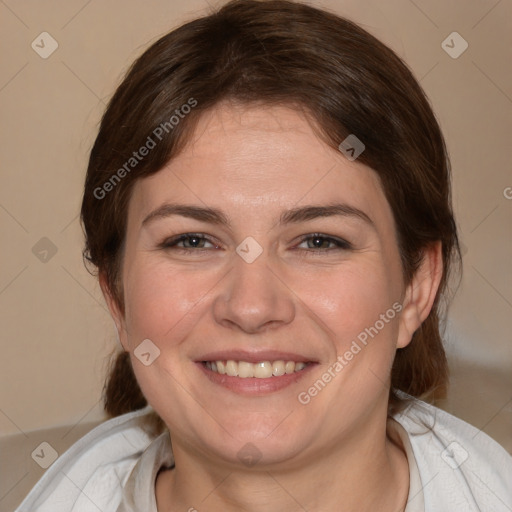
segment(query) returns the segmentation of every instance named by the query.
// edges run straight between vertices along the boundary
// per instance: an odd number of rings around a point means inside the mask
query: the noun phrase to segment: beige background
[[[30,440],[28,432],[48,427],[85,424],[103,419],[99,401],[107,357],[116,344],[115,332],[95,280],[85,271],[81,259],[82,237],[78,216],[87,158],[103,108],[130,62],[163,33],[209,8],[204,0],[161,1],[1,0],[0,5],[0,36],[4,55],[0,72],[1,152],[0,224],[1,228],[0,303],[2,332],[0,364],[0,435],[19,434]],[[445,134],[452,159],[454,183],[454,203],[464,249],[465,272],[459,292],[450,311],[446,344],[454,374],[450,398],[440,405],[494,436],[512,453],[512,348],[510,322],[512,310],[512,274],[510,270],[512,247],[512,178],[510,158],[512,117],[512,0],[419,1],[334,0],[310,3],[329,8],[356,21],[392,47],[408,63],[430,97]],[[461,56],[453,60],[440,45],[455,30],[470,44]],[[45,30],[58,42],[58,49],[45,60],[30,45]],[[49,238],[58,251],[45,262],[40,261],[33,248],[43,236]],[[0,488],[0,500],[7,490]]]

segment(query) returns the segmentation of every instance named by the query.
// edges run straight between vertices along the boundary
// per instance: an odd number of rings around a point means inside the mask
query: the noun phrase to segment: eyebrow
[[[282,225],[304,222],[324,217],[340,216],[360,219],[374,229],[377,229],[371,218],[363,211],[350,205],[342,203],[335,203],[321,206],[312,205],[290,209],[282,213],[279,220],[279,224]],[[154,210],[145,217],[142,223],[143,226],[154,220],[169,217],[175,215],[191,218],[196,220],[230,227],[231,223],[225,214],[219,209],[207,207],[203,207],[181,204],[166,203]]]

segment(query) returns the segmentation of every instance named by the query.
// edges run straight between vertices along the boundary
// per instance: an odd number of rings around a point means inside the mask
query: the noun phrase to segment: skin
[[[404,284],[393,217],[376,172],[356,161],[352,162],[320,140],[303,114],[284,106],[255,107],[222,103],[201,118],[195,134],[182,153],[156,174],[137,182],[130,200],[122,276],[125,310],[123,315],[102,277],[101,284],[124,349],[130,352],[136,376],[146,398],[170,429],[176,468],[160,472],[156,482],[158,512],[192,509],[213,511],[293,511],[302,509],[320,511],[401,511],[406,505],[409,482],[408,463],[401,443],[385,430],[391,368],[396,349],[405,347],[432,307],[442,273],[440,243],[426,249],[423,263],[411,283]],[[280,391],[260,396],[239,394],[211,382],[194,362],[209,351],[237,349],[247,350],[272,349],[301,354],[318,363],[300,379]],[[404,308],[306,406],[298,402],[297,394],[308,389],[350,346],[359,333],[376,322],[397,301]],[[277,222],[285,210],[311,205],[324,206],[331,203],[345,203],[367,214],[374,226],[356,216],[338,215],[287,224]],[[220,209],[230,222],[228,226],[177,215],[157,216],[143,224],[145,218],[166,202]],[[202,248],[161,247],[163,240],[191,231],[209,237]],[[149,339],[160,349],[160,357],[146,367],[132,353],[143,339]],[[249,235],[264,249],[254,263],[247,263],[234,250]],[[252,467],[245,466],[236,455],[247,442],[256,446],[262,458]],[[341,248],[323,239],[321,249],[302,239],[316,233],[349,241],[351,248]]]

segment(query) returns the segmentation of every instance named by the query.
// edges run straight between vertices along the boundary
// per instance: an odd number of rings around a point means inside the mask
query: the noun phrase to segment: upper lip
[[[285,361],[304,362],[316,362],[315,360],[309,357],[295,353],[272,350],[248,351],[237,349],[235,350],[226,350],[207,353],[196,359],[197,362],[214,361],[225,361],[229,360],[240,361],[244,361],[252,363],[256,363],[264,361],[269,361],[271,362],[281,360]]]

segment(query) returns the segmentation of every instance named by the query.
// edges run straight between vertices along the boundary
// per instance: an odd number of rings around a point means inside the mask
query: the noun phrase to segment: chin
[[[304,453],[306,447],[311,446],[315,436],[305,428],[298,425],[294,422],[289,424],[285,418],[284,422],[282,413],[274,422],[271,416],[266,417],[268,421],[261,423],[261,414],[259,423],[235,420],[230,425],[224,424],[228,433],[217,425],[217,430],[206,432],[201,444],[208,446],[215,455],[229,464],[233,464],[239,467],[241,463],[248,467],[277,465],[295,458]],[[212,438],[212,433],[216,435],[215,442]]]

